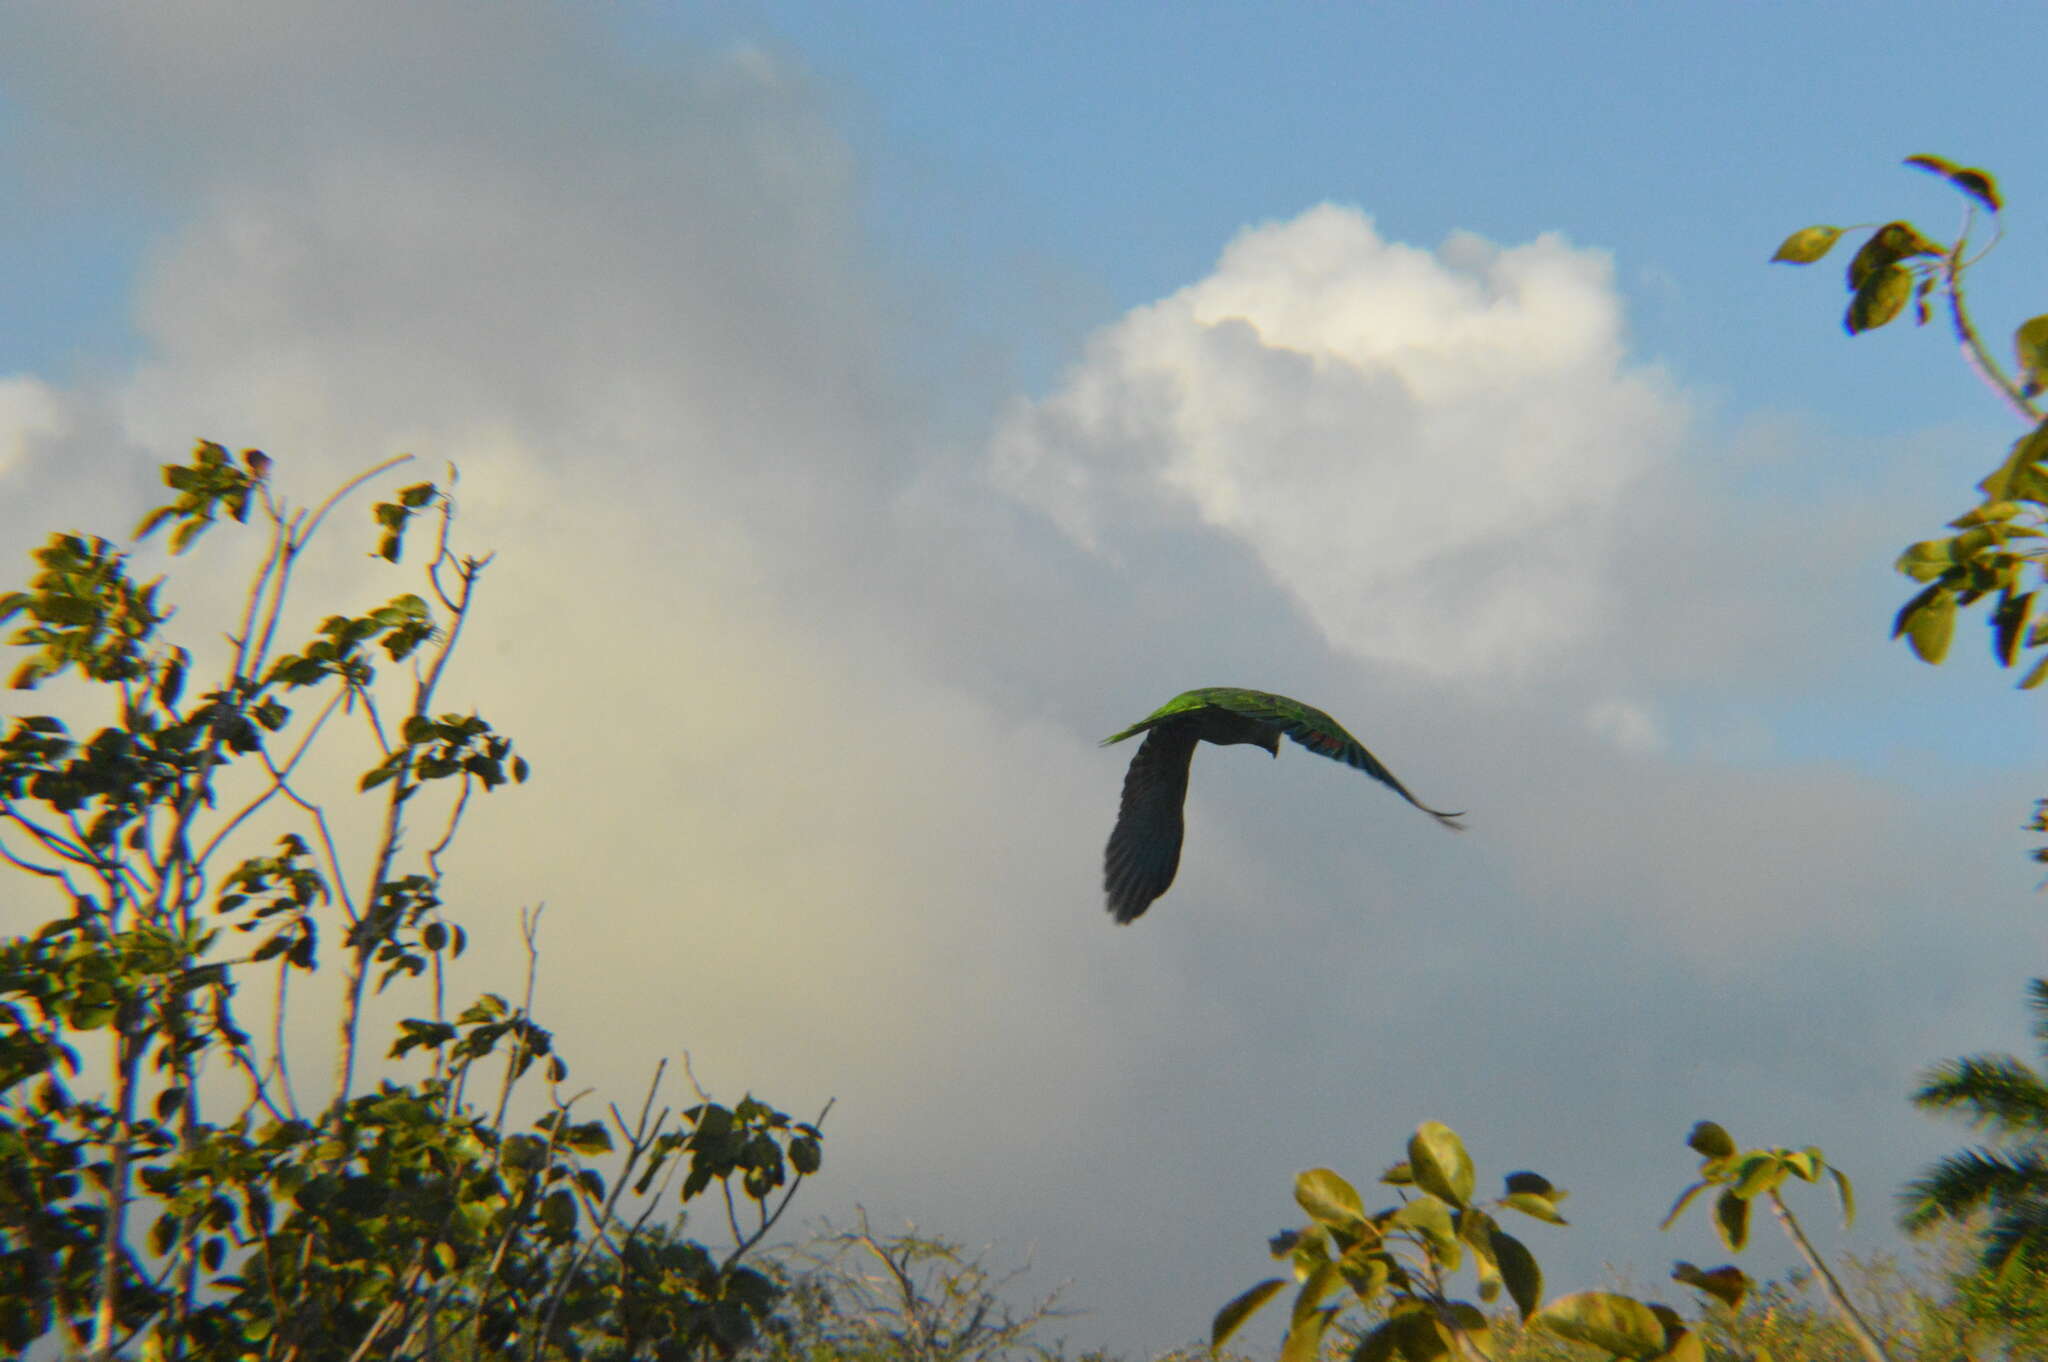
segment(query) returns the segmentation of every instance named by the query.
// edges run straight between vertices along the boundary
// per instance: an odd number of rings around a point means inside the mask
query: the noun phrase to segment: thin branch
[[[1960,239],[1944,262],[1943,273],[1952,326],[1966,362],[1983,382],[1999,395],[2020,418],[2030,424],[2040,424],[2041,415],[2019,385],[2007,376],[1992,357],[1970,318],[1964,301],[1961,276],[1964,265],[1961,255],[1966,239]]]
[[[1807,1239],[1793,1214],[1774,1187],[1768,1194],[1772,1209],[1788,1236],[1823,1285],[1824,1290],[1846,1323],[1868,1362],[1890,1362],[1890,1358],[1870,1326],[1852,1304],[1835,1276]]]
[[[263,792],[248,802],[236,813],[209,839],[196,859],[202,864],[209,862],[218,849],[239,825],[282,791],[292,772],[307,753],[320,730],[341,702],[342,693],[338,692],[331,697],[308,727],[304,735],[289,757],[280,765],[274,761],[266,748],[259,746],[256,753],[270,778],[270,783]]]
[[[412,460],[414,456],[410,454],[401,454],[385,460],[345,483],[315,508],[297,540],[302,544],[310,540],[317,531],[322,520],[344,499],[354,491],[389,470]]]

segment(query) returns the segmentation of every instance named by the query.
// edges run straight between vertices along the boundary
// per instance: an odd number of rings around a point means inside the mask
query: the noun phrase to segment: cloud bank
[[[1645,471],[1670,457],[1683,432],[1687,408],[1665,377],[1627,356],[1610,262],[1551,236],[1509,249],[1460,233],[1433,252],[1384,241],[1357,210],[1327,205],[1240,234],[1208,277],[1103,329],[1055,394],[1013,412],[993,445],[998,481],[1048,513],[1079,542],[1107,555],[1158,524],[1191,518],[1241,541],[1304,608],[1333,647],[1360,658],[1407,665],[1438,677],[1489,677],[1541,667],[1595,632],[1612,600],[1614,529]]]

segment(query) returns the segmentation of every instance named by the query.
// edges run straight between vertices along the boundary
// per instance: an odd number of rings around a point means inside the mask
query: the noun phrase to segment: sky
[[[1897,162],[1932,151],[2000,174],[2013,221],[1978,279],[1985,332],[2009,336],[2048,238],[2026,121],[2012,115],[2048,22],[2016,7],[1734,6],[419,3],[196,3],[8,6],[0,42],[0,550],[18,557],[54,527],[123,534],[196,437],[268,450],[300,503],[392,452],[458,468],[465,539],[497,554],[447,699],[514,735],[536,775],[472,812],[445,896],[475,937],[474,988],[516,984],[519,908],[545,903],[538,1005],[583,1084],[622,1096],[682,1051],[711,1090],[829,1116],[825,1172],[794,1214],[919,1226],[1033,1265],[1024,1289],[1068,1283],[1067,1342],[1141,1356],[1203,1336],[1213,1310],[1267,1271],[1264,1237],[1293,1221],[1292,1174],[1322,1164],[1369,1183],[1423,1119],[1450,1122],[1489,1176],[1532,1167],[1572,1192],[1569,1229],[1529,1229],[1553,1292],[1600,1284],[1611,1263],[1654,1285],[1673,1258],[1724,1262],[1703,1221],[1654,1226],[1693,1170],[1683,1133],[1710,1116],[1747,1144],[1817,1144],[1858,1182],[1864,1215],[1846,1236],[1812,1198],[1823,1246],[1890,1249],[1889,1193],[1966,1135],[1907,1108],[1915,1073],[1947,1055],[2027,1047],[2021,996],[2045,945],[2026,817],[2039,794],[2040,702],[1991,666],[1974,620],[1936,670],[1885,637],[1908,586],[1889,563],[1956,513],[2017,431],[1937,329],[1843,336],[1838,261],[1800,272],[1765,262],[1792,229],[1908,217],[1939,238],[1961,218],[1953,192]],[[1275,689],[1330,710],[1431,805],[1470,810],[1462,837],[1303,748],[1198,754],[1179,881],[1132,927],[1102,913],[1100,859],[1130,749],[1096,744],[1186,687]],[[234,597],[236,546],[219,534],[172,573],[192,618]],[[399,590],[348,545],[308,573],[308,611]],[[1790,1266],[1790,1248],[1761,1239],[1743,1261],[1758,1276]]]

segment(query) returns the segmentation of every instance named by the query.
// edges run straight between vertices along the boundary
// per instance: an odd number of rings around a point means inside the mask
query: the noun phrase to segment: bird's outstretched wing
[[[1196,736],[1191,730],[1174,724],[1151,729],[1129,766],[1124,784],[1118,820],[1106,846],[1104,882],[1108,909],[1120,925],[1133,921],[1170,887],[1176,873],[1184,836],[1183,808]]]
[[[1272,725],[1310,751],[1359,769],[1392,789],[1406,801],[1454,830],[1464,829],[1457,820],[1464,814],[1440,811],[1422,803],[1374,755],[1327,713],[1289,698],[1264,692],[1232,690],[1215,692],[1210,701]]]

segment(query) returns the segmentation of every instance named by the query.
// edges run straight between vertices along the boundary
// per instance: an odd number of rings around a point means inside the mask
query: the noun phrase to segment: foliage
[[[2001,1279],[2009,1287],[2048,1272],[2048,1085],[2036,1069],[2010,1054],[1980,1054],[1939,1063],[1923,1073],[1912,1101],[1921,1108],[1956,1115],[1990,1136],[1990,1142],[1948,1155],[1928,1168],[1901,1193],[1901,1223],[1909,1232],[1922,1233],[1942,1222],[1963,1223],[1982,1213],[1990,1217],[1982,1255],[1987,1300],[1996,1296]],[[2034,979],[2028,989],[2034,1036],[2048,1050],[2048,980]]]
[[[1737,1302],[1705,1296],[1692,1326],[1705,1357],[1716,1362],[1860,1362],[1866,1355],[1860,1342],[1810,1272],[1795,1270],[1783,1278],[1753,1283]],[[1924,1264],[1909,1272],[1887,1256],[1865,1259],[1843,1254],[1840,1277],[1892,1357],[1904,1362],[1956,1362],[1960,1359],[1991,1359],[2008,1336],[1983,1330],[1945,1284],[1949,1275]],[[1596,1354],[1549,1331],[1522,1326],[1509,1314],[1494,1318],[1495,1347],[1489,1362],[1583,1362]],[[1624,1295],[1635,1294],[1625,1280],[1609,1289]],[[2038,1350],[2016,1348],[2012,1358],[2039,1356]]]
[[[1563,1194],[1537,1173],[1510,1174],[1502,1197],[1489,1203],[1476,1202],[1476,1170],[1459,1136],[1439,1122],[1427,1122],[1409,1140],[1407,1160],[1384,1171],[1378,1181],[1395,1188],[1399,1203],[1368,1215],[1356,1187],[1333,1170],[1318,1167],[1298,1175],[1294,1197],[1310,1222],[1270,1240],[1272,1257],[1288,1262],[1297,1286],[1281,1355],[1284,1362],[1305,1362],[1318,1356],[1331,1327],[1350,1312],[1378,1322],[1363,1328],[1354,1356],[1366,1359],[1431,1357],[1489,1349],[1491,1328],[1480,1306],[1451,1296],[1451,1280],[1470,1256],[1481,1301],[1493,1301],[1505,1290],[1524,1318],[1535,1312],[1542,1297],[1542,1278],[1533,1253],[1500,1226],[1494,1212],[1511,1209],[1537,1219],[1562,1224],[1556,1205]],[[1220,1310],[1212,1327],[1212,1345],[1219,1347],[1288,1285],[1286,1277],[1256,1283]]]
[[[2048,315],[2035,316],[2015,329],[2013,372],[2008,372],[1982,338],[1968,308],[1964,274],[1997,245],[2002,198],[1990,174],[1931,156],[1913,156],[1905,163],[1941,176],[1963,196],[1965,214],[1951,245],[1942,246],[1904,220],[1875,225],[1848,265],[1849,307],[1844,324],[1852,336],[1890,323],[1911,300],[1921,325],[1933,319],[1930,297],[1939,297],[1966,361],[2028,428],[1979,483],[1980,501],[1948,523],[1956,533],[1910,544],[1897,559],[1897,570],[1925,586],[1898,611],[1893,629],[1924,662],[1941,663],[1949,649],[1958,612],[1991,598],[1992,653],[2002,667],[2017,667],[2025,654],[2031,659],[2019,685],[2030,689],[2048,679],[2048,651],[2048,628],[2037,584],[2048,579],[2048,428],[2036,400],[2048,383]],[[1795,232],[1780,245],[1773,260],[1804,266],[1824,257],[1849,229],[1817,225]],[[1980,249],[1971,236],[1988,220],[1994,235]]]
[[[1271,1240],[1273,1257],[1289,1260],[1297,1287],[1280,1356],[1282,1362],[1311,1362],[1326,1352],[1327,1340],[1349,1334],[1353,1362],[1437,1362],[1440,1358],[1583,1357],[1558,1343],[1589,1347],[1596,1356],[1645,1362],[1706,1362],[1716,1320],[1738,1317],[1755,1288],[1749,1277],[1732,1265],[1706,1269],[1680,1261],[1670,1276],[1708,1301],[1707,1312],[1690,1324],[1670,1306],[1618,1291],[1584,1291],[1544,1301],[1542,1271],[1527,1247],[1501,1230],[1494,1213],[1505,1209],[1562,1226],[1556,1207],[1564,1194],[1530,1171],[1508,1174],[1503,1197],[1484,1205],[1474,1200],[1476,1173],[1461,1139],[1445,1125],[1428,1121],[1410,1139],[1407,1158],[1379,1178],[1402,1196],[1399,1204],[1368,1216],[1353,1185],[1329,1169],[1308,1170],[1297,1177],[1295,1196],[1312,1223]],[[1849,1215],[1854,1207],[1850,1182],[1814,1149],[1740,1149],[1721,1126],[1703,1120],[1686,1141],[1701,1158],[1698,1181],[1681,1194],[1663,1223],[1667,1229],[1701,1192],[1716,1185],[1715,1228],[1732,1251],[1746,1245],[1750,1203],[1763,1198],[1809,1263],[1859,1355],[1874,1362],[1887,1360],[1879,1338],[1814,1250],[1779,1194],[1788,1177],[1811,1183],[1829,1174]],[[1287,1286],[1287,1278],[1270,1278],[1242,1293],[1215,1316],[1211,1341],[1218,1347]],[[1470,1254],[1480,1303],[1494,1302],[1504,1289],[1515,1310],[1508,1318],[1492,1319],[1474,1302],[1453,1298],[1449,1284]]]
[[[443,911],[443,860],[471,799],[526,780],[529,766],[484,718],[436,702],[487,562],[450,548],[456,506],[446,487],[417,482],[374,506],[375,557],[401,571],[409,529],[430,527],[417,587],[357,613],[328,615],[299,647],[286,649],[294,569],[342,497],[401,461],[380,465],[313,508],[294,508],[273,488],[269,457],[201,442],[189,463],[164,470],[175,500],[144,517],[140,536],[166,528],[175,555],[224,522],[264,531],[246,596],[218,660],[169,639],[160,581],[137,582],[130,550],[82,533],[53,534],[26,589],[0,597],[0,625],[17,619],[15,690],[63,681],[63,697],[104,709],[90,736],[57,714],[15,714],[0,741],[0,859],[59,892],[63,915],[0,945],[0,1343],[17,1351],[51,1339],[73,1354],[162,1358],[671,1358],[730,1353],[751,1340],[779,1297],[773,1280],[744,1262],[820,1162],[820,1131],[751,1098],[727,1107],[704,1096],[679,1114],[659,1104],[660,1070],[636,1117],[580,1118],[550,1032],[531,1015],[535,920],[526,918],[527,1001],[487,993],[459,1011],[444,1006],[447,967],[469,938]],[[333,984],[333,1074],[327,1083],[293,1071],[293,985]],[[366,999],[395,985],[425,994],[389,1048],[390,1074],[370,1085]],[[721,1199],[733,1244],[717,1254],[658,1219],[670,1186],[681,1201]],[[325,798],[317,760],[352,721],[373,754],[342,803]],[[541,1116],[522,1131],[507,1118],[518,1092],[539,1077]]]

